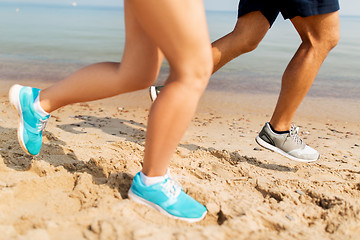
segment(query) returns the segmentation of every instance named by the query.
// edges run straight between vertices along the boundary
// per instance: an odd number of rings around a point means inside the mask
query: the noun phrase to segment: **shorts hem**
[[[339,11],[339,6],[331,6],[323,8],[319,9],[319,8],[308,10],[310,11],[306,11],[306,13],[285,13],[281,12],[282,15],[285,20],[287,19],[291,19],[295,17],[307,17],[319,15],[327,14]]]

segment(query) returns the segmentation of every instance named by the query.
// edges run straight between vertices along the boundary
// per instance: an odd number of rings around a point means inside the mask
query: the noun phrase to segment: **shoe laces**
[[[43,119],[39,119],[39,123],[37,125],[37,130],[40,132],[42,132],[46,127],[48,120],[49,119],[41,120]]]
[[[297,127],[293,124],[292,123],[290,130],[289,129],[290,135],[290,136],[296,143],[301,144],[302,144],[303,141],[301,139],[298,135],[299,129],[299,127]]]
[[[176,180],[170,176],[169,176],[165,183],[163,185],[164,190],[166,191],[166,195],[169,197],[173,198],[177,198],[180,193],[181,193],[182,187],[180,183]]]

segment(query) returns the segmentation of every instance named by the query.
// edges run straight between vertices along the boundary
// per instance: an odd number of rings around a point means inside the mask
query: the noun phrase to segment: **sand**
[[[54,112],[45,132],[44,143],[40,155],[33,157],[26,155],[19,146],[16,135],[17,115],[8,102],[6,84],[1,85],[3,92],[0,98],[0,154],[0,225],[1,239],[165,239],[331,239],[360,239],[360,100],[306,98],[293,121],[300,127],[300,136],[311,146],[317,149],[321,154],[320,160],[310,164],[294,162],[258,146],[254,140],[264,123],[269,120],[276,101],[276,95],[252,95],[207,91],[201,100],[197,113],[175,153],[170,166],[172,173],[182,185],[185,191],[207,207],[208,215],[200,223],[190,224],[171,219],[154,210],[130,201],[127,195],[133,177],[141,168],[147,119],[151,104],[146,90],[101,101],[70,105]]]

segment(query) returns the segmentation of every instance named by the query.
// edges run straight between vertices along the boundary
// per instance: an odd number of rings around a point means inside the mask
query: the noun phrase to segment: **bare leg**
[[[107,62],[94,64],[81,69],[65,79],[48,88],[41,91],[40,96],[40,103],[43,109],[49,113],[63,106],[73,103],[96,100],[114,96],[119,94],[147,88],[156,80],[163,58],[162,54],[155,44],[142,29],[138,24],[136,19],[125,10],[126,34],[126,41],[122,63],[115,63]]]
[[[270,122],[273,127],[279,131],[285,131],[289,130],[294,114],[310,88],[319,70],[321,65],[332,48],[336,46],[339,38],[339,19],[338,12],[333,13],[313,16],[304,18],[300,17],[296,17],[291,20],[294,26],[298,32],[302,40],[302,43],[284,73],[282,81],[282,85],[280,95],[274,112]]]
[[[145,1],[139,0],[125,0],[125,13],[126,41],[124,55],[121,65],[117,63],[103,63],[95,64],[80,70],[68,78],[41,92],[40,103],[44,110],[50,112],[58,108],[71,103],[95,100],[147,87],[153,83],[156,79],[162,59],[162,51],[170,64],[170,74],[162,93],[151,108],[148,125],[143,171],[149,177],[162,175],[166,173],[171,156],[189,123],[195,111],[198,101],[208,82],[212,70],[211,53],[211,47],[207,28],[204,8],[201,0],[149,0]]]
[[[239,18],[235,27],[233,31],[230,33],[212,43],[213,61],[214,66],[213,71],[214,73],[227,63],[233,59],[243,54],[254,50],[262,40],[269,29],[270,25],[268,21],[260,11],[256,11],[247,14]]]
[[[212,43],[213,70],[213,74],[214,73],[226,64],[235,58],[245,53],[253,51],[258,45],[264,37],[269,29],[270,25],[268,21],[260,11],[255,11],[238,18],[236,25],[233,31]]]
[[[160,176],[166,173],[170,158],[189,123],[195,111],[198,101],[208,82],[212,70],[211,51],[203,5],[202,0],[149,0],[145,1],[141,0],[126,1],[133,6],[137,13],[139,21],[148,34],[158,45],[169,62],[171,71],[168,79],[161,93],[152,106],[149,117],[146,140],[145,155],[143,169],[143,173],[148,176]],[[158,7],[161,2],[161,8]]]

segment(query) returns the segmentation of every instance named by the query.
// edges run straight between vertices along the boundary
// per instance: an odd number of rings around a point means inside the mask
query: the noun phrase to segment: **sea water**
[[[121,61],[125,40],[124,13],[121,7],[93,7],[65,5],[21,4],[0,2],[0,80],[35,80],[56,81],[65,77],[82,66],[97,62],[110,61]],[[282,74],[301,42],[299,37],[289,20],[284,21],[280,15],[256,50],[236,58],[214,74],[209,85],[209,89],[227,91],[258,93],[278,93],[280,87]],[[308,95],[316,96],[348,98],[360,99],[360,17],[341,16],[341,39],[338,45],[329,55],[325,61]],[[215,40],[230,32],[234,28],[237,18],[237,11],[227,12],[208,11],[207,16],[211,40]],[[165,79],[169,66],[164,62],[158,83],[162,83]]]

